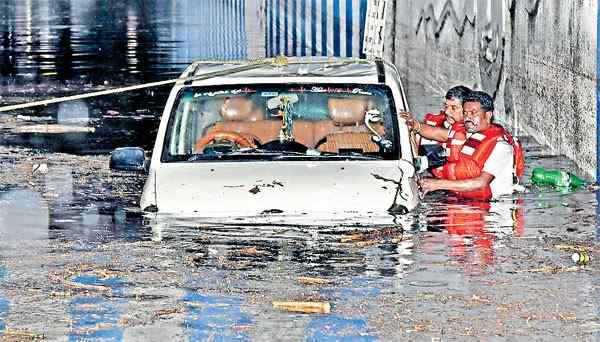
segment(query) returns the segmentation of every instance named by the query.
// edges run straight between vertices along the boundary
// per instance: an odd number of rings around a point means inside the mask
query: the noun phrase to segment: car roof
[[[179,78],[189,84],[190,80],[196,81],[216,78],[220,80],[230,81],[242,79],[249,82],[273,78],[281,80],[282,77],[291,80],[320,80],[343,79],[349,83],[357,82],[364,83],[384,83],[384,74],[383,60],[370,60],[351,58],[311,57],[306,58],[298,57],[281,57],[253,60],[229,61],[196,61],[189,65]]]

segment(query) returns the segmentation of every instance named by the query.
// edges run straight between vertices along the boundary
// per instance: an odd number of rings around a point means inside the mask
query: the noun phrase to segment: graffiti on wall
[[[475,29],[479,42],[480,87],[495,97],[498,91],[504,70],[505,48],[506,41],[505,18],[509,8],[506,0],[464,0],[462,6],[455,6],[455,1],[446,0],[439,14],[436,15],[435,5],[442,1],[430,0],[423,4],[417,19],[416,34],[423,30],[429,39],[432,32],[435,40],[439,39],[440,34],[446,25],[451,25],[460,38],[464,36],[465,29],[469,26]]]
[[[415,33],[423,31],[428,39],[439,39],[440,34],[446,25],[452,25],[454,30],[459,37],[463,37],[467,27],[475,28],[479,43],[479,60],[481,88],[496,96],[498,92],[505,68],[505,57],[507,53],[507,42],[510,38],[505,26],[514,21],[514,12],[516,0],[430,0],[424,1],[418,15]],[[538,13],[541,0],[527,0],[525,7],[530,20],[534,20]],[[443,4],[440,10],[436,15],[436,5]],[[462,6],[455,4],[462,2]]]

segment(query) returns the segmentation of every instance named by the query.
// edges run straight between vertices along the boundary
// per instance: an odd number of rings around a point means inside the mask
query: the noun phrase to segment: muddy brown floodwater
[[[439,194],[427,197],[415,212],[388,224],[368,225],[334,220],[323,226],[288,224],[284,215],[273,216],[272,225],[243,219],[209,223],[202,219],[143,216],[137,207],[145,175],[108,170],[108,155],[86,156],[46,152],[14,146],[0,146],[0,325],[7,340],[148,340],[303,340],[316,341],[359,340],[473,341],[482,340],[600,340],[600,273],[596,193],[590,190],[568,193],[528,185],[531,168],[535,166],[575,169],[564,157],[550,155],[543,147],[524,136],[527,157],[526,192],[491,204],[460,202]],[[330,313],[296,313],[274,308],[272,301],[329,302]],[[570,256],[577,251],[588,251],[592,259],[586,266],[575,265]]]

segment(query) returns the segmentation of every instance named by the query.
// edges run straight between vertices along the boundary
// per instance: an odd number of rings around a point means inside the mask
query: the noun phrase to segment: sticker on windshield
[[[230,95],[249,94],[256,93],[256,90],[245,87],[246,88],[235,89],[212,91],[196,93],[193,97],[198,97],[205,96],[212,97],[219,96]]]
[[[329,93],[344,94],[365,95],[370,96],[374,93],[359,88],[341,87],[329,87],[313,86],[309,88],[305,88],[304,86],[301,86],[297,88],[292,88],[288,91],[292,92],[305,93],[303,92],[320,93]]]
[[[279,93],[277,92],[261,92],[261,97],[275,97],[279,95]]]

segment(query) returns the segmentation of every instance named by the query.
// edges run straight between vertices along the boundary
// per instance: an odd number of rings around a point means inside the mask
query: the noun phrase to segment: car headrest
[[[255,107],[254,102],[250,99],[246,97],[231,97],[225,99],[221,107],[220,113],[225,121],[256,121],[264,119],[264,113],[259,109]]]
[[[367,100],[363,98],[330,98],[328,101],[328,108],[330,117],[335,124],[342,125],[354,125],[363,123],[367,105]]]

